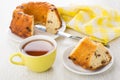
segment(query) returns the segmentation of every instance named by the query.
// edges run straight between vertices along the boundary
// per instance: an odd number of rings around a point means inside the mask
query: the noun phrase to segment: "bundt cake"
[[[90,39],[87,37],[83,38],[83,39],[79,41],[78,45],[75,46],[75,47],[70,54],[68,58],[74,62],[75,64],[79,65],[84,68],[87,69],[91,70],[95,70],[102,67],[106,65],[110,62],[112,57],[111,56],[109,53],[109,51],[102,45],[104,44],[94,42]]]
[[[13,13],[12,21],[11,22],[10,26],[11,32],[21,37],[25,38],[30,36],[33,35],[34,29],[34,25],[36,24],[40,24],[45,26],[47,30],[47,32],[53,33],[53,34],[57,33],[58,29],[60,28],[62,23],[58,12],[56,7],[52,4],[45,2],[28,2],[30,3],[25,3],[19,6],[17,6]]]

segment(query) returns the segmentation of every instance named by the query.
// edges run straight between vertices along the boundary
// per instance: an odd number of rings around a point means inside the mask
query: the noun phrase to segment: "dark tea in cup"
[[[29,42],[26,43],[22,48],[25,53],[32,56],[39,56],[47,54],[49,52],[54,49],[54,45],[49,41],[40,39],[36,40],[33,40]]]

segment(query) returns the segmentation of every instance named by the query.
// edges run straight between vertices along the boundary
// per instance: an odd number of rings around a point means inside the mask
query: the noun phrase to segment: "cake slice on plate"
[[[92,41],[90,38],[86,37],[84,38],[78,42],[78,43],[75,47],[70,54],[68,58],[74,62],[75,64],[79,65],[84,68],[87,69],[91,70],[95,70],[102,67],[106,65],[110,62],[112,58],[110,54],[109,55],[109,51],[105,48],[103,44]]]

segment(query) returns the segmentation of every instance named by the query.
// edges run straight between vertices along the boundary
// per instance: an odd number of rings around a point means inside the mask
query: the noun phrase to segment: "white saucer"
[[[71,71],[77,74],[84,75],[93,75],[105,72],[106,71],[111,68],[112,64],[113,66],[114,59],[112,54],[108,48],[108,50],[112,57],[112,59],[110,63],[104,67],[98,70],[94,71],[92,71],[84,69],[81,67],[75,64],[69,59],[68,58],[69,55],[71,51],[74,47],[74,46],[67,48],[64,53],[63,56],[63,63],[65,67],[66,68]]]
[[[34,35],[46,35],[52,37],[54,39],[55,39],[60,36],[46,32],[44,32],[35,28],[34,27],[35,32],[34,30]],[[9,37],[14,41],[16,42],[20,42],[24,39],[12,33],[10,29],[9,28],[8,33]],[[66,28],[66,24],[62,19],[62,27],[58,30],[64,32]]]

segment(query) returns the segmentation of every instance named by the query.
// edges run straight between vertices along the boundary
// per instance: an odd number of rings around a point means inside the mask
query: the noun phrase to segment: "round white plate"
[[[67,48],[64,53],[63,56],[63,63],[65,67],[66,68],[71,71],[77,74],[84,75],[93,75],[105,72],[106,70],[110,69],[113,63],[114,59],[112,54],[108,48],[108,50],[112,57],[112,59],[110,63],[104,67],[98,70],[94,71],[92,71],[84,69],[81,67],[75,64],[69,59],[68,58],[69,55],[71,51],[74,47],[75,46],[70,46],[72,47]]]
[[[60,36],[46,32],[44,32],[35,28],[34,27],[35,32],[34,30],[34,35],[46,35],[51,37],[55,39]],[[17,42],[21,42],[24,38],[22,38],[12,33],[10,29],[8,31],[9,38],[10,37],[13,41]],[[58,30],[64,32],[66,28],[66,24],[62,19],[62,27]]]

